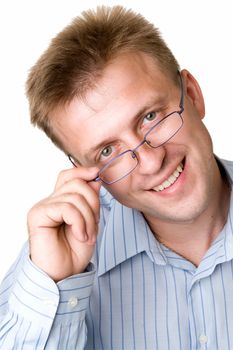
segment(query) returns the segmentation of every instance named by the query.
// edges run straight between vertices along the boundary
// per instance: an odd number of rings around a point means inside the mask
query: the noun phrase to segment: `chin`
[[[165,222],[181,224],[190,223],[198,219],[205,211],[208,207],[207,200],[197,201],[193,201],[189,199],[189,200],[182,203],[177,202],[176,204],[169,206],[171,207],[165,206],[162,209],[162,206],[152,209],[154,207],[141,208],[140,210],[145,216],[154,220],[164,221]]]

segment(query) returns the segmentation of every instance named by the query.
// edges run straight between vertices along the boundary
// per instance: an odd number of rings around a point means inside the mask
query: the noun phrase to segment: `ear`
[[[203,119],[205,115],[205,105],[203,95],[200,87],[197,81],[188,70],[182,70],[181,73],[182,79],[184,83],[184,92],[185,96],[189,99],[190,103],[196,108],[200,115],[201,119]]]

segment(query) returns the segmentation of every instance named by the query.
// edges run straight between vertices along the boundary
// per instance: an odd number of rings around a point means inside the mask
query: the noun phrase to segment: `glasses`
[[[115,183],[121,180],[127,176],[136,168],[139,163],[138,157],[135,151],[145,143],[149,146],[153,148],[157,148],[163,145],[176,135],[183,125],[182,113],[184,110],[183,102],[184,96],[182,77],[178,71],[181,85],[181,96],[179,106],[179,110],[171,113],[165,116],[150,128],[146,133],[142,141],[133,149],[128,149],[114,157],[103,166],[97,174],[96,178],[92,181],[103,181],[105,184],[110,185]],[[73,165],[76,167],[75,162],[69,154],[68,156]]]

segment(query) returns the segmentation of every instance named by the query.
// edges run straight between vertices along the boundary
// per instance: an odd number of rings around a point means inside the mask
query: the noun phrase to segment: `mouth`
[[[159,185],[151,189],[157,192],[160,192],[172,186],[177,180],[183,171],[184,167],[183,163],[180,163],[172,174],[164,181]]]

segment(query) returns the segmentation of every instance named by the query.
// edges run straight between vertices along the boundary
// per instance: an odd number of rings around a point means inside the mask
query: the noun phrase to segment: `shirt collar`
[[[233,162],[224,160],[219,160],[218,158],[218,160],[223,166],[226,173],[227,179],[229,183],[231,186],[231,192],[230,207],[229,209],[227,221],[223,229],[224,237],[223,235],[224,240],[225,252],[227,261],[233,259],[233,193],[232,189],[233,183]]]
[[[99,276],[114,268],[121,263],[144,251],[146,251],[151,259],[158,264],[166,264],[166,258],[159,244],[155,238],[142,214],[138,211],[124,206],[114,199],[113,198],[111,208],[100,243],[99,252],[99,261],[98,274]]]

